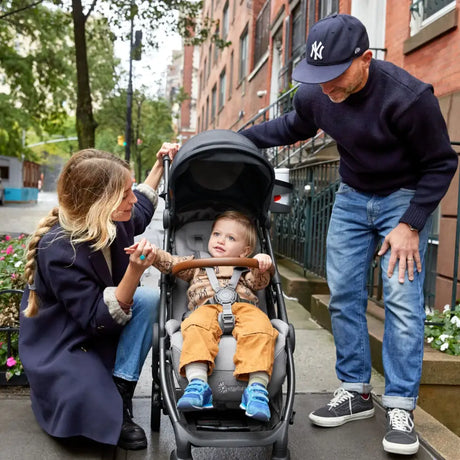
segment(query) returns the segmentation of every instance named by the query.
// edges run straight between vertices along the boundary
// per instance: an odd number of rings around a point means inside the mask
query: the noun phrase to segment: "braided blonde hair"
[[[116,236],[116,227],[111,217],[122,201],[127,177],[130,172],[129,165],[123,160],[107,152],[94,149],[85,149],[73,155],[63,168],[58,181],[57,188],[59,207],[54,209],[41,221],[29,241],[24,275],[30,289],[28,305],[24,312],[25,317],[34,317],[38,312],[38,297],[34,289],[37,249],[40,240],[58,221],[72,245],[85,242],[92,242],[91,247],[95,250],[99,250],[111,244]]]

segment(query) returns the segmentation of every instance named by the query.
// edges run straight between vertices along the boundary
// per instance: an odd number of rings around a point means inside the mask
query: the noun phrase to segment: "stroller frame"
[[[177,448],[171,452],[171,459],[192,460],[191,447],[260,447],[273,445],[271,458],[275,460],[286,460],[290,458],[288,446],[288,428],[294,418],[295,373],[293,355],[295,340],[294,328],[288,321],[279,274],[276,269],[269,287],[264,291],[267,302],[267,315],[284,327],[285,339],[286,366],[285,385],[286,393],[284,397],[281,385],[271,401],[279,410],[272,415],[272,420],[265,424],[245,417],[244,412],[240,410],[241,417],[233,410],[218,411],[179,412],[176,405],[182,391],[177,388],[171,356],[169,335],[166,329],[166,323],[171,317],[172,302],[171,298],[172,286],[172,275],[162,274],[160,280],[160,302],[159,323],[154,326],[152,353],[152,388],[151,427],[153,431],[159,431],[161,415],[161,411],[169,417],[174,430]],[[201,133],[187,143],[182,149],[191,154],[190,159],[185,154],[185,161],[190,160],[198,152],[204,151],[206,158],[212,148],[212,144],[217,142],[219,151],[226,148],[236,150],[259,159],[265,168],[271,168],[255,146],[240,134],[225,130],[216,130]],[[170,252],[174,238],[174,225],[182,219],[182,224],[189,219],[191,207],[189,202],[179,210],[174,188],[171,192],[170,178],[175,175],[173,170],[178,156],[170,170],[170,158],[164,158],[164,189],[165,209],[163,218],[164,234],[163,247]],[[259,243],[263,251],[270,255],[276,268],[276,264],[270,238],[268,213],[252,211],[258,223]],[[274,179],[269,195],[264,206],[267,210],[272,200]],[[196,208],[200,208],[202,203],[197,203]],[[215,135],[219,140],[215,141]]]

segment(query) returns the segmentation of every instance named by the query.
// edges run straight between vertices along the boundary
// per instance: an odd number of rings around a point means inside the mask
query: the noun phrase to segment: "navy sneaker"
[[[212,397],[212,392],[207,382],[200,379],[193,379],[186,388],[183,395],[179,400],[177,404],[178,409],[183,412],[200,410],[213,408]]]
[[[334,392],[334,396],[327,405],[309,414],[309,419],[316,425],[324,427],[334,427],[342,425],[347,422],[355,420],[365,419],[374,416],[374,408],[371,394],[366,395],[362,395],[357,392],[345,390],[341,387]]]
[[[383,441],[383,447],[386,452],[405,455],[412,455],[418,452],[419,446],[419,441],[414,428],[413,416],[412,412],[402,409],[397,408],[387,409],[387,431]]]
[[[265,422],[270,420],[271,415],[268,403],[269,401],[268,392],[264,386],[258,383],[254,383],[246,387],[241,401],[240,408],[246,411],[245,415],[254,419]]]

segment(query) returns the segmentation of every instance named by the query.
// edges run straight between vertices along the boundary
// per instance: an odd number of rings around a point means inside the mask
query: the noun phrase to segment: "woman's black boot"
[[[147,447],[147,439],[144,430],[132,420],[133,415],[132,408],[132,399],[137,382],[136,381],[132,382],[114,376],[115,383],[123,401],[123,422],[118,443],[119,447],[129,450],[139,450]]]

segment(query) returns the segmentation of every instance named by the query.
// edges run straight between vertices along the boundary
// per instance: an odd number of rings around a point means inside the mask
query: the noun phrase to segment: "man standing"
[[[365,26],[357,19],[349,15],[335,14],[316,23],[307,37],[307,57],[294,69],[293,79],[302,83],[294,98],[295,110],[271,121],[258,125],[241,132],[261,148],[289,144],[315,136],[318,129],[322,129],[336,141],[340,157],[340,170],[341,181],[332,213],[327,238],[327,278],[330,291],[330,312],[337,356],[336,370],[341,386],[327,405],[311,413],[310,420],[319,426],[334,427],[350,421],[372,417],[374,413],[370,381],[372,368],[366,318],[367,296],[366,282],[368,269],[379,242],[382,269],[385,310],[385,328],[382,353],[385,376],[385,391],[382,401],[387,410],[387,431],[383,440],[384,451],[409,455],[417,452],[420,443],[414,429],[413,412],[416,405],[422,368],[425,312],[423,295],[424,273],[423,263],[431,221],[431,215],[446,192],[457,167],[458,157],[451,147],[445,123],[432,87],[391,63],[373,59]]]

